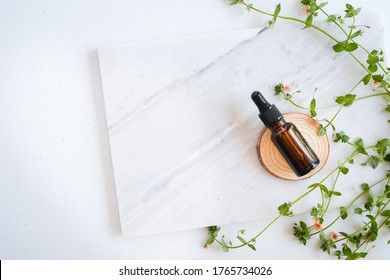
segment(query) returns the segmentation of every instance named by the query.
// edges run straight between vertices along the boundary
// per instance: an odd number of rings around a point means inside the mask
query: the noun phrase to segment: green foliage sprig
[[[383,66],[384,54],[380,49],[370,51],[354,40],[358,37],[363,36],[365,29],[370,28],[365,25],[356,26],[356,17],[361,13],[361,8],[355,8],[350,4],[346,4],[344,14],[328,14],[325,9],[327,2],[315,0],[304,0],[300,1],[305,8],[306,19],[301,19],[281,15],[281,4],[276,5],[274,12],[270,13],[257,8],[251,3],[241,0],[232,0],[231,5],[242,4],[249,11],[254,11],[270,17],[269,25],[273,26],[278,19],[302,23],[302,29],[313,28],[335,42],[331,49],[337,53],[346,52],[365,70],[366,74],[360,78],[351,90],[343,95],[335,97],[333,105],[319,108],[314,94],[308,105],[297,104],[294,100],[293,96],[301,91],[291,92],[291,88],[281,83],[277,84],[274,89],[275,95],[279,95],[296,107],[308,111],[312,117],[317,116],[318,112],[325,108],[339,107],[330,120],[323,119],[319,135],[325,135],[331,127],[333,141],[352,148],[351,154],[343,160],[337,162],[337,166],[320,181],[309,186],[305,192],[295,199],[281,204],[278,208],[278,215],[273,219],[256,235],[251,238],[245,238],[245,230],[240,230],[235,238],[240,242],[235,246],[223,236],[219,237],[220,227],[212,226],[208,228],[209,237],[206,242],[205,247],[215,243],[219,244],[225,252],[235,248],[248,247],[255,251],[256,240],[280,218],[294,216],[293,207],[311,192],[316,191],[320,193],[321,201],[315,204],[310,211],[313,223],[309,225],[303,221],[293,222],[293,235],[305,246],[316,234],[320,242],[319,249],[338,258],[349,259],[358,259],[366,257],[369,250],[374,247],[374,243],[382,229],[390,230],[390,171],[389,167],[390,157],[390,142],[388,138],[379,139],[375,145],[366,145],[361,137],[351,142],[351,138],[342,130],[338,131],[334,123],[340,112],[346,107],[352,106],[355,102],[370,98],[382,97],[384,102],[384,110],[390,113],[390,78],[389,69]],[[372,184],[362,182],[361,191],[346,205],[339,207],[339,216],[329,221],[327,215],[334,197],[341,196],[342,192],[338,188],[338,181],[341,176],[346,176],[358,155],[366,158],[362,165],[375,169],[380,165],[385,165],[387,170],[382,179]],[[330,229],[337,223],[341,221],[347,222],[351,215],[361,216],[361,225],[353,232],[336,232]],[[345,37],[339,40],[323,29],[314,24],[314,19],[321,14],[326,17],[328,23],[336,25]],[[355,92],[357,87],[362,84],[372,86],[383,91],[364,96],[358,96]],[[363,50],[367,55],[366,61],[359,60],[354,53],[358,49]],[[355,206],[357,202],[362,202],[360,206]],[[346,22],[351,23],[345,28]]]

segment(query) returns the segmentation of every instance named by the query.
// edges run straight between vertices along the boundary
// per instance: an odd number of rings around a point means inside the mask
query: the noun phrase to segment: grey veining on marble
[[[293,200],[306,191],[306,186],[318,181],[337,165],[337,161],[353,151],[339,144],[331,144],[331,153],[328,163],[320,173],[306,180],[294,182],[280,180],[268,174],[259,163],[256,152],[257,138],[263,126],[257,116],[257,111],[250,98],[250,92],[259,90],[283,112],[299,111],[281,98],[273,95],[273,86],[281,82],[303,91],[293,97],[297,102],[308,105],[316,88],[317,104],[330,105],[336,95],[345,95],[366,73],[347,53],[337,54],[331,50],[332,42],[314,29],[302,31],[300,25],[290,24],[278,24],[273,28],[238,31],[109,47],[99,49],[99,56],[116,187],[123,235],[128,236],[146,235],[214,225],[233,223],[269,218],[276,214],[278,205]],[[375,141],[383,132],[378,129],[387,123],[379,98],[372,98],[344,110],[335,123],[353,137],[364,135],[365,142]],[[336,200],[336,206],[347,203],[363,181],[376,181],[379,172],[357,166],[351,169],[349,176],[340,178],[340,190],[344,195]],[[359,40],[369,49],[383,47],[383,32],[380,20],[367,20],[363,22],[372,26]],[[293,208],[295,212],[308,211],[317,201],[318,197],[314,193]],[[332,108],[319,112],[320,118],[330,118],[338,108]],[[362,95],[370,94],[374,89],[358,87],[355,94]],[[366,53],[356,53],[359,58],[365,59]]]

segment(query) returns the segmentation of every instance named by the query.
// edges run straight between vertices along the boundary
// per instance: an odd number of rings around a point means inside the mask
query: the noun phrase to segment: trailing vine
[[[241,0],[231,0],[232,5],[242,4],[249,11],[254,11],[270,17],[268,22],[271,27],[279,20],[294,21],[302,24],[303,29],[313,28],[334,42],[332,48],[335,53],[348,53],[365,72],[364,76],[359,78],[355,85],[343,95],[335,97],[334,104],[318,108],[314,93],[307,105],[299,104],[294,101],[294,95],[300,91],[291,92],[291,88],[281,83],[277,84],[274,88],[275,95],[281,96],[292,105],[302,110],[306,110],[312,117],[316,117],[322,110],[332,107],[338,107],[332,118],[321,120],[322,126],[319,132],[319,136],[331,134],[334,142],[347,146],[351,151],[349,157],[338,161],[336,166],[323,178],[319,181],[310,185],[304,193],[293,200],[285,202],[278,207],[278,214],[263,228],[254,236],[249,238],[245,237],[245,230],[238,231],[236,238],[238,243],[234,244],[226,239],[225,235],[220,236],[221,227],[215,226],[208,227],[208,238],[205,243],[205,247],[209,246],[214,243],[219,244],[225,252],[234,249],[246,247],[256,251],[256,240],[277,221],[283,217],[293,216],[293,207],[309,194],[315,191],[320,193],[321,200],[313,206],[310,212],[313,223],[309,225],[303,221],[293,223],[292,233],[304,245],[316,236],[320,241],[320,249],[341,259],[357,259],[366,257],[367,253],[371,249],[381,230],[390,229],[390,171],[389,167],[390,157],[389,149],[390,145],[390,140],[386,138],[379,139],[374,145],[366,145],[361,137],[353,140],[342,130],[337,129],[334,122],[344,108],[369,98],[381,98],[383,102],[383,110],[390,112],[390,79],[389,68],[384,67],[384,52],[379,49],[369,50],[357,42],[356,38],[363,36],[364,31],[368,26],[356,24],[356,19],[362,8],[356,8],[346,3],[343,15],[326,13],[325,7],[329,3],[316,0],[301,0],[306,18],[302,19],[281,15],[281,5],[277,4],[273,13],[257,8],[251,3]],[[383,174],[381,179],[373,183],[362,182],[360,186],[360,192],[346,205],[339,207],[339,214],[334,218],[328,220],[328,212],[331,207],[333,198],[342,195],[341,191],[337,188],[340,177],[347,175],[357,156],[366,158],[362,165],[375,169],[382,164],[387,171]],[[361,219],[361,225],[355,228],[353,232],[336,232],[331,230],[335,224],[347,220],[350,215],[358,215]],[[328,23],[336,26],[342,33],[344,38],[338,39],[334,36],[314,23],[314,19],[321,14],[326,17]],[[369,95],[359,96],[355,93],[358,86],[363,84],[376,88],[376,92]],[[362,61],[353,53],[358,49],[363,50],[367,56],[366,61]],[[358,201],[363,203],[356,206]]]

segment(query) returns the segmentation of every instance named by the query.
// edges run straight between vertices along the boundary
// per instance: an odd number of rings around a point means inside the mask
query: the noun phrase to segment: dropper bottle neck
[[[265,126],[269,127],[275,125],[273,124],[281,120],[284,120],[282,115],[275,105],[271,105],[260,92],[256,91],[252,93],[251,97],[256,106],[258,107],[259,111],[259,117],[265,125]]]
[[[256,106],[258,107],[259,111],[260,114],[264,112],[270,108],[271,106],[271,105],[259,91],[256,91],[252,93],[251,97]]]

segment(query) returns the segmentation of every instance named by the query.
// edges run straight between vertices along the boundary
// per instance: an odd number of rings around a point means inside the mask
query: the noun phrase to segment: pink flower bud
[[[304,9],[304,13],[307,17],[308,16],[310,15],[309,8],[310,10],[310,6],[305,6]]]
[[[336,232],[332,231],[329,235],[330,239],[333,241],[334,241],[338,240],[338,236]]]

